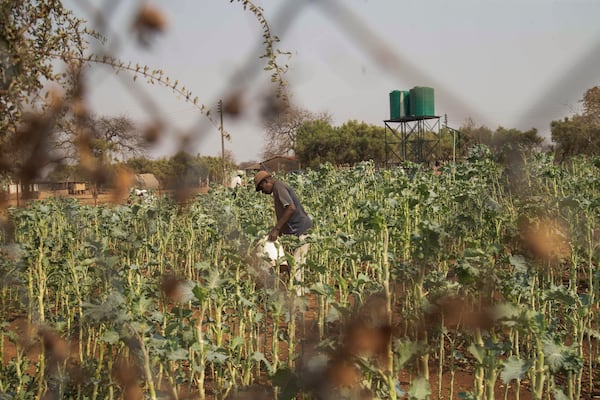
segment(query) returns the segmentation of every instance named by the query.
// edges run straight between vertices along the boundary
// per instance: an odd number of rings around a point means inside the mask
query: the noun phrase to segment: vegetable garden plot
[[[598,392],[598,340],[599,172],[592,160],[579,159],[569,167],[556,166],[549,157],[539,155],[525,163],[517,193],[501,167],[485,156],[472,157],[465,164],[444,166],[441,176],[411,165],[418,172],[406,175],[403,169],[377,170],[367,162],[344,172],[328,166],[285,178],[297,191],[315,222],[303,285],[309,294],[296,298],[294,282],[264,268],[265,260],[256,256],[255,246],[273,224],[269,199],[243,189],[235,199],[219,188],[198,196],[185,209],[162,196],[140,204],[91,207],[74,201],[49,199],[6,211],[13,228],[3,230],[1,309],[2,316],[0,393],[16,398],[40,398],[44,393],[66,398],[128,399],[139,394],[152,398],[233,398],[246,390],[284,399],[303,393],[309,398],[349,398],[359,393],[376,398],[434,398],[509,398],[518,390],[524,398],[589,398]],[[288,250],[298,245],[294,237],[281,241]],[[26,322],[21,330],[14,329],[16,319]],[[469,386],[457,379],[471,376]]]

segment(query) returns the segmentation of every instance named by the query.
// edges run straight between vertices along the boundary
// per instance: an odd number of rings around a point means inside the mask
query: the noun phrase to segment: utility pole
[[[456,163],[456,150],[457,142],[456,135],[457,137],[457,132],[455,129],[448,127],[448,121],[447,114],[444,114],[444,124],[447,130],[451,131],[453,139],[452,150],[452,160],[455,165]]]
[[[223,117],[223,113],[222,100],[219,100],[218,108],[220,115],[220,125],[221,139],[222,161],[222,183],[225,187],[226,183],[226,174],[225,155],[224,150],[225,152],[224,139]]]

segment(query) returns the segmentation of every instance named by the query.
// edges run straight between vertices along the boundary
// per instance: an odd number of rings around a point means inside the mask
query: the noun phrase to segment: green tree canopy
[[[298,128],[302,126],[306,122],[319,120],[327,122],[331,120],[330,116],[325,113],[317,114],[312,113],[306,110],[294,107],[289,107],[281,112],[274,115],[266,120],[264,124],[266,132],[266,136],[265,149],[262,155],[266,159],[281,155],[285,155],[293,152],[296,146],[296,139]]]
[[[377,163],[382,164],[385,160],[385,131],[383,127],[379,127],[352,120],[339,127],[333,127],[328,122],[320,120],[307,122],[298,128],[295,152],[302,165],[313,168],[327,162],[337,165],[352,165],[364,160],[372,160]]]
[[[600,154],[600,87],[596,86],[587,90],[582,99],[583,107],[583,114],[576,114],[570,118],[567,117],[562,120],[551,122],[551,137],[554,144],[557,159],[561,161],[572,157],[579,154],[588,155],[596,155]]]
[[[220,157],[198,155],[194,156],[184,152],[179,152],[173,156],[168,158],[161,158],[157,160],[152,160],[142,157],[130,158],[123,164],[134,173],[138,174],[145,173],[153,173],[165,188],[174,188],[184,186],[195,186],[208,181],[209,183],[222,182],[222,161]],[[235,168],[231,161],[226,159],[226,167],[229,171]]]
[[[379,165],[385,162],[385,128],[371,125],[353,120],[342,125],[339,129],[342,138],[344,138],[346,151],[345,159],[340,161],[346,164],[355,164],[361,161],[372,160]]]
[[[334,129],[327,121],[309,121],[300,126],[297,131],[295,154],[302,165],[313,168],[329,160],[333,157],[332,150],[332,145],[335,145],[335,138]]]
[[[600,126],[594,124],[586,117],[582,115],[574,115],[573,117],[564,119],[560,121],[552,121],[551,126],[551,137],[554,144],[557,160],[563,161],[579,154],[590,155],[595,155],[600,154]]]
[[[543,142],[543,138],[538,135],[537,129],[533,128],[527,131],[521,131],[513,128],[508,129],[499,126],[492,136],[491,145],[492,150],[497,160],[502,161],[509,161],[515,157],[520,157],[520,152],[530,153],[538,147]]]
[[[583,115],[590,120],[591,124],[600,125],[600,86],[595,86],[595,87],[588,89],[585,93],[582,100],[584,110]]]
[[[521,151],[529,153],[539,147],[543,143],[543,138],[538,135],[537,129],[533,128],[527,131],[523,131],[512,128],[505,128],[500,126],[494,131],[485,126],[477,126],[470,118],[465,125],[460,128],[461,137],[460,144],[460,148],[456,151],[464,156],[473,145],[480,144],[488,146],[492,151],[495,158],[500,161],[506,161],[514,156],[520,156]]]
[[[491,147],[493,131],[489,128],[482,125],[477,127],[473,120],[469,118],[465,123],[460,129],[461,134],[462,138],[461,144],[462,144],[460,153],[463,155],[466,155],[470,147],[476,144],[483,144]]]

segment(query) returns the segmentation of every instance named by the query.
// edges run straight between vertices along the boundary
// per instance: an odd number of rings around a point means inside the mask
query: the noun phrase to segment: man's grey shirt
[[[306,234],[308,230],[313,226],[312,221],[305,211],[298,197],[295,192],[290,186],[283,182],[275,180],[273,186],[273,194],[275,211],[278,221],[286,209],[290,204],[294,204],[296,210],[289,220],[282,228],[281,233],[286,234],[292,234],[298,236]]]

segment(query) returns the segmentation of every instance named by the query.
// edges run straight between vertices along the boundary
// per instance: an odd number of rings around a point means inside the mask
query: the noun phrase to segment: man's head
[[[254,180],[256,191],[261,191],[266,194],[270,194],[272,192],[268,189],[272,189],[271,178],[272,175],[267,171],[261,170],[255,175]]]

